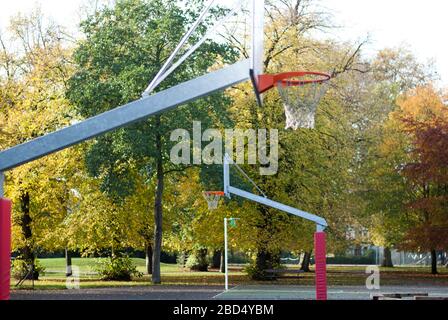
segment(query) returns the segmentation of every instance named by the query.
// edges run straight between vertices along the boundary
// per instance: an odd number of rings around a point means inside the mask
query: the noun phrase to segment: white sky
[[[423,62],[434,58],[438,72],[442,78],[443,85],[448,86],[448,42],[446,37],[448,33],[448,1],[442,0],[320,0],[323,6],[332,11],[335,22],[339,25],[345,26],[341,30],[333,32],[336,37],[342,40],[355,40],[363,39],[366,34],[370,35],[371,43],[368,49],[377,50],[386,47],[396,47],[400,45],[405,45]]]
[[[80,7],[88,2],[88,0],[0,0],[0,27],[3,31],[7,27],[9,18],[14,15],[20,12],[23,13],[28,13],[37,6],[40,6],[44,15],[51,18],[57,22],[57,23],[70,28],[75,28],[79,20]]]
[[[363,39],[369,33],[371,41],[369,52],[386,47],[395,47],[403,44],[408,45],[420,60],[425,61],[434,57],[438,71],[442,77],[443,84],[448,86],[448,42],[446,38],[448,31],[448,1],[442,0],[320,0],[323,6],[332,11],[335,23],[345,27],[331,33],[340,40],[352,40]],[[80,7],[93,0],[0,0],[0,29],[6,28],[9,17],[19,12],[29,12],[36,4],[40,5],[44,14],[52,18],[58,23],[74,30],[79,20]]]

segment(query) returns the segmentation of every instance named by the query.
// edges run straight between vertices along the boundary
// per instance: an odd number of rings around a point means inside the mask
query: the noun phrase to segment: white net
[[[292,129],[296,130],[300,128],[306,128],[313,129],[315,126],[315,116],[318,105],[321,99],[325,94],[328,88],[328,82],[323,82],[305,83],[301,85],[297,85],[287,81],[278,82],[277,86],[284,103],[286,118],[286,129],[292,128]]]
[[[218,208],[220,199],[221,199],[223,195],[221,193],[213,192],[203,192],[203,195],[208,204],[209,211],[210,210],[215,210]]]

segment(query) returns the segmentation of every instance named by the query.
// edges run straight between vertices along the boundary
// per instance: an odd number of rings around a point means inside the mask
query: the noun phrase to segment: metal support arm
[[[232,194],[258,203],[279,210],[305,219],[313,222],[320,226],[324,229],[328,226],[326,220],[320,217],[300,210],[280,203],[257,195],[229,186],[228,191]]]
[[[199,27],[200,23],[204,20],[205,16],[209,11],[215,0],[209,0],[205,7],[198,18],[193,25],[184,36],[179,43],[168,59],[144,92],[142,97],[148,96],[155,88],[160,82],[157,81],[161,78],[174,60],[176,56],[181,49],[195,31]]]
[[[267,206],[305,219],[313,222],[317,224],[317,231],[320,232],[325,230],[329,226],[324,218],[300,210],[266,198],[239,189],[231,186],[230,175],[230,165],[232,162],[232,160],[228,154],[225,154],[224,159],[223,167],[224,175],[223,177],[224,181],[224,190],[225,196],[230,198],[232,194]]]
[[[125,126],[145,119],[153,115],[158,114],[232,86],[239,83],[249,80],[249,60],[245,60],[235,64],[192,80],[183,83],[169,89],[106,112],[76,124],[9,149],[0,153],[0,171],[6,171],[42,157]]]

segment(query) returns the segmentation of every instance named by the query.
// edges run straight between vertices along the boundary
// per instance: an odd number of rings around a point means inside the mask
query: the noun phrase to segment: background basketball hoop
[[[260,93],[264,92],[271,89],[276,85],[284,103],[286,119],[286,129],[291,128],[295,130],[299,128],[314,128],[315,124],[315,115],[318,104],[328,89],[328,84],[331,76],[327,74],[318,72],[288,72],[275,75],[263,75],[259,76],[258,88]]]
[[[215,210],[218,208],[220,199],[225,195],[224,192],[220,191],[207,191],[203,192],[203,195],[206,200],[207,201],[209,210]]]

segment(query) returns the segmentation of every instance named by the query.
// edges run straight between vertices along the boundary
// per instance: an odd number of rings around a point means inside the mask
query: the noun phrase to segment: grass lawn
[[[40,262],[45,268],[46,275],[53,275],[51,276],[59,275],[65,277],[65,258],[51,258],[47,259],[39,259]],[[90,275],[95,272],[94,268],[96,261],[101,260],[101,258],[72,258],[72,265],[79,267],[81,275]],[[145,266],[146,264],[145,259],[133,258],[131,260],[140,272],[144,273],[146,268]],[[178,266],[174,264],[161,264],[162,272],[179,272],[180,270]]]
[[[382,285],[418,284],[427,285],[438,285],[448,286],[448,269],[439,267],[440,274],[436,276],[429,274],[429,267],[397,267],[395,268],[380,268]],[[222,285],[225,277],[216,269],[209,272],[192,272],[183,269],[179,266],[174,264],[161,264],[163,285]],[[94,271],[95,259],[87,258],[72,258],[72,265],[80,267],[80,288],[130,287],[135,286],[152,286],[150,276],[146,275],[129,282],[112,282],[101,281]],[[41,276],[39,281],[35,281],[35,288],[42,290],[66,288],[65,267],[65,258],[54,258],[52,259],[40,259],[41,264],[45,267],[46,271]],[[365,266],[337,266],[329,265],[328,270],[328,285],[364,285],[368,275],[365,272]],[[314,285],[314,273],[306,273],[299,279],[281,279],[271,282],[257,282],[250,280],[243,270],[242,266],[230,266],[230,283],[235,284],[287,284]],[[145,272],[145,259],[131,259],[141,273]],[[30,289],[31,281],[26,281],[20,289]],[[15,289],[16,280],[12,280],[12,289]]]

